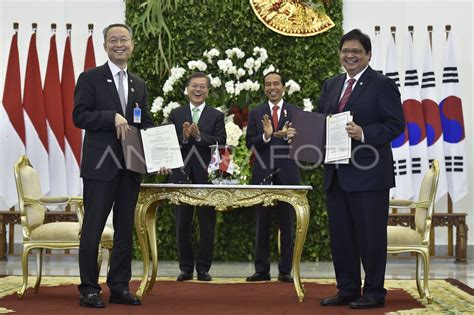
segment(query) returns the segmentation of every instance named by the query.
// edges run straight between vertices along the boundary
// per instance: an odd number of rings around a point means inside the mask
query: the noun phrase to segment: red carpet
[[[176,314],[240,314],[244,315],[263,314],[345,314],[351,310],[347,306],[335,307],[321,307],[318,302],[323,298],[335,294],[335,286],[331,284],[304,283],[306,295],[302,303],[298,302],[293,285],[276,282],[255,284],[241,283],[227,284],[166,281],[158,281],[154,287],[153,294],[144,296],[142,300],[143,306],[126,306],[107,303],[109,294],[106,285],[102,285],[104,292],[105,309],[96,310],[83,308],[78,305],[78,293],[76,285],[65,285],[53,287],[42,286],[38,294],[34,294],[31,288],[26,291],[23,300],[18,300],[16,294],[6,296],[0,299],[0,306],[14,311],[18,314],[82,314],[86,313],[109,314]],[[401,289],[390,290],[386,300],[386,307],[373,310],[356,310],[357,314],[380,314],[400,310],[406,310],[425,307],[409,294]],[[138,281],[132,281],[131,288],[134,292],[138,285]]]

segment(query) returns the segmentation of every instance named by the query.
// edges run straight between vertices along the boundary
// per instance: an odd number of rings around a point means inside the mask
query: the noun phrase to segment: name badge
[[[133,122],[136,123],[141,123],[141,109],[138,104],[137,102],[136,104],[135,102],[136,106],[133,111]]]

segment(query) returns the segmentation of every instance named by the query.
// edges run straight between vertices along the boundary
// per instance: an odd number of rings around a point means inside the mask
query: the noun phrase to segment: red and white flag
[[[26,154],[30,160],[32,165],[39,174],[42,191],[43,194],[48,194],[50,187],[48,149],[48,139],[45,112],[44,98],[42,88],[40,69],[36,45],[36,30],[34,30],[31,36],[29,47],[26,69],[24,91],[23,104],[25,111],[26,149]]]
[[[221,161],[219,168],[223,173],[233,174],[234,170],[234,165],[232,161],[232,157],[229,152],[227,146],[226,146],[224,150],[224,153],[222,154]]]
[[[391,197],[405,199],[409,199],[414,197],[411,174],[412,176],[410,152],[407,127],[404,132],[398,137],[392,141],[392,149],[394,162],[394,166],[396,187],[391,190]],[[394,38],[390,37],[387,53],[386,63],[386,71],[385,75],[393,80],[400,89],[400,86],[396,47]]]
[[[65,141],[63,109],[59,72],[55,30],[50,39],[50,47],[43,91],[47,123],[48,137],[49,159],[50,188],[49,195],[54,196],[67,196],[67,180],[65,158]]]
[[[82,131],[74,125],[72,118],[74,106],[74,99],[75,79],[72,55],[71,51],[70,34],[68,34],[66,38],[63,61],[61,83],[62,98],[64,114],[65,142],[65,154],[66,168],[68,173],[67,180],[67,187],[68,195],[78,196],[82,194],[82,182],[80,178],[80,167],[82,144]]]
[[[402,91],[403,107],[405,116],[406,126],[408,130],[409,143],[411,162],[413,189],[414,199],[418,199],[420,189],[424,174],[428,171],[429,167],[427,142],[425,125],[418,74],[416,66],[413,40],[409,31],[406,35],[405,45],[406,49],[405,55],[406,61],[404,85]]]
[[[85,57],[84,67],[84,71],[89,70],[87,69],[95,68],[96,66],[95,54],[94,50],[93,39],[93,35],[92,31],[88,31],[90,32],[87,42]]]
[[[447,183],[443,142],[443,134],[439,110],[436,93],[436,84],[433,59],[429,36],[427,36],[425,47],[425,53],[423,65],[423,70],[421,90],[422,103],[426,129],[428,149],[428,157],[430,164],[432,160],[437,159],[440,166],[440,173],[436,197],[436,201],[442,198],[447,192]]]
[[[0,208],[4,209],[14,206],[18,201],[13,168],[19,157],[25,154],[25,129],[23,108],[21,98],[21,84],[18,45],[18,36],[16,29],[12,37],[7,67],[2,102],[0,109],[0,144],[3,149],[0,155]]]
[[[468,191],[466,151],[466,143],[462,104],[459,91],[459,79],[456,59],[455,58],[453,42],[453,33],[450,32],[446,43],[445,62],[443,71],[442,90],[442,97],[439,105],[443,130],[445,159],[449,194],[454,203],[460,200],[467,195]]]

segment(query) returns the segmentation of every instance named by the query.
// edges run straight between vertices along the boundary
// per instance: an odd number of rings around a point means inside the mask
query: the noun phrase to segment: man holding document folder
[[[404,117],[398,88],[391,79],[375,71],[368,66],[371,56],[371,40],[357,28],[342,36],[340,43],[340,62],[347,72],[327,80],[323,85],[317,111],[327,116],[348,111],[351,117],[347,118],[345,129],[351,141],[351,155],[348,163],[326,163],[324,167],[324,184],[327,196],[326,203],[329,219],[331,249],[336,276],[338,292],[335,296],[321,300],[321,305],[326,306],[350,305],[351,308],[371,308],[384,306],[386,291],[384,287],[386,260],[389,189],[395,185],[391,142],[403,132],[405,127]],[[363,289],[361,294],[361,260],[365,273],[365,279]]]
[[[132,230],[134,213],[140,187],[141,175],[126,169],[123,156],[121,140],[128,136],[131,125],[139,129],[147,128],[153,126],[153,122],[147,110],[147,93],[144,81],[127,70],[127,62],[131,55],[134,47],[131,28],[124,24],[112,24],[104,29],[104,47],[109,59],[105,64],[84,72],[79,76],[75,90],[73,120],[77,127],[85,130],[81,168],[81,176],[83,180],[84,214],[79,252],[79,263],[81,282],[78,289],[80,293],[79,304],[84,307],[101,308],[106,307],[101,298],[101,288],[98,282],[99,270],[97,262],[98,247],[105,224],[112,207],[114,232],[113,249],[107,279],[107,284],[110,290],[110,303],[137,305],[141,304],[140,300],[129,292],[129,283],[131,276],[132,246]],[[163,168],[160,172],[166,173]]]

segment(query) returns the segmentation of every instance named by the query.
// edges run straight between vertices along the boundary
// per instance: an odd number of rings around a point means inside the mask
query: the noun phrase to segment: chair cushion
[[[31,231],[30,237],[30,241],[40,241],[63,242],[70,242],[79,241],[79,224],[76,222],[52,222],[40,226]],[[110,227],[105,227],[101,239],[103,241],[112,241],[114,232]]]
[[[407,227],[397,226],[388,226],[387,229],[388,242],[388,246],[403,246],[418,245],[422,245],[422,236],[416,231],[412,229]]]
[[[63,242],[71,242],[78,241],[79,228],[79,224],[76,222],[53,222],[41,225],[31,231],[30,236],[30,241],[40,241]]]

